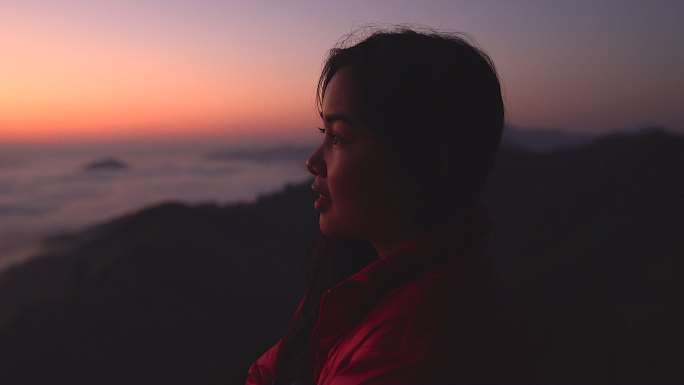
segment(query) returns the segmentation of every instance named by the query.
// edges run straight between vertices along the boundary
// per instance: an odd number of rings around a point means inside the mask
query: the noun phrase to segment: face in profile
[[[411,177],[402,171],[397,154],[380,140],[363,123],[356,104],[356,95],[352,80],[353,73],[350,68],[342,67],[330,80],[323,98],[321,114],[323,138],[320,145],[307,161],[307,168],[315,177],[312,187],[319,196],[315,202],[315,208],[320,213],[319,223],[322,233],[330,237],[362,239],[376,243],[393,242],[407,235],[415,208],[416,186]]]

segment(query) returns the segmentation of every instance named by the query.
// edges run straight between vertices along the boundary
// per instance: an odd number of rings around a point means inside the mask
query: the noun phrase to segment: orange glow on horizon
[[[163,47],[113,41],[96,44],[86,36],[59,36],[60,30],[49,39],[28,29],[16,34],[14,40],[0,37],[0,50],[13,59],[0,61],[0,143],[125,139],[152,137],[243,134],[247,131],[269,131],[313,124],[316,116],[313,92],[316,73],[308,73],[300,67],[297,72],[280,73],[269,68],[270,60],[263,52],[245,52],[232,56],[221,54],[207,60],[214,53],[166,51]]]
[[[379,27],[409,21],[450,31],[466,31],[491,55],[502,78],[509,125],[590,132],[650,124],[661,125],[681,132],[684,128],[681,104],[684,81],[681,51],[673,50],[682,34],[679,1],[666,6],[614,7],[611,2],[596,4],[597,15],[610,16],[611,24],[599,16],[576,23],[586,9],[571,2],[535,8],[531,13],[521,6],[513,7],[511,17],[499,7],[473,1],[472,8],[451,2],[377,6],[336,4],[299,5],[274,2],[268,7],[252,2],[167,2],[156,0],[98,2],[76,0],[57,5],[53,2],[0,2],[0,144],[23,142],[50,142],[234,135],[288,134],[294,129],[305,133],[319,123],[313,97],[323,57],[345,32],[364,26],[360,20],[377,21]]]

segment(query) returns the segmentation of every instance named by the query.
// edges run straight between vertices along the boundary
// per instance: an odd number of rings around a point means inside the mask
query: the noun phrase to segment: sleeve
[[[245,385],[270,385],[273,383],[274,377],[275,360],[282,341],[281,339],[252,364],[249,368]]]

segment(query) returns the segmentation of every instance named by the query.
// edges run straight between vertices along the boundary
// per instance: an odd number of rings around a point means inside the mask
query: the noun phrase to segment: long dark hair
[[[370,243],[362,240],[336,239],[329,238],[320,233],[310,246],[306,261],[306,273],[305,277],[307,284],[301,309],[290,325],[286,332],[278,354],[275,371],[275,383],[289,385],[297,381],[313,382],[309,360],[309,338],[318,319],[319,305],[323,292],[362,268],[379,257]]]
[[[397,152],[406,171],[416,177],[420,187],[418,209],[414,222],[417,229],[423,230],[448,219],[458,210],[476,203],[484,186],[498,148],[504,120],[504,108],[497,74],[488,56],[462,36],[402,29],[376,32],[355,44],[351,44],[354,34],[328,53],[318,84],[317,99],[320,110],[328,84],[336,72],[343,67],[351,68],[363,125]],[[377,254],[366,240],[334,240],[320,235],[309,249],[307,287],[300,311],[285,334],[276,360],[275,384],[286,385],[299,381],[314,382],[309,361],[309,339],[318,317],[319,303],[323,292],[377,258]],[[430,203],[441,201],[439,210],[434,209]]]

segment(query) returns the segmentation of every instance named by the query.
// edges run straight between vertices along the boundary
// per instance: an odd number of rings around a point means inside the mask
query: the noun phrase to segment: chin
[[[346,239],[369,240],[367,232],[363,231],[363,227],[358,224],[354,225],[347,223],[341,223],[338,221],[330,220],[333,218],[327,218],[320,214],[319,219],[319,228],[322,234],[330,238]]]
[[[349,231],[344,231],[344,228],[338,224],[325,218],[324,219],[322,214],[319,218],[319,226],[321,233],[327,237],[332,238],[352,238],[352,237]]]

